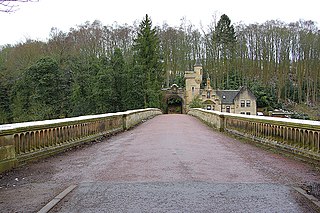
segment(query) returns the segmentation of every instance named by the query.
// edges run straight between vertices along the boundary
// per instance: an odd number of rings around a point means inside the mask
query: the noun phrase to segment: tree
[[[22,3],[29,2],[38,2],[38,0],[0,0],[0,12],[7,12],[5,13],[15,12],[19,7],[19,5],[15,2],[21,2],[19,3],[24,2]]]
[[[39,60],[33,65],[29,67],[26,71],[23,76],[16,85],[15,91],[14,102],[14,111],[15,117],[18,117],[18,121],[29,120],[36,120],[51,119],[56,118],[61,116],[62,93],[61,74],[58,64],[55,60],[49,57],[44,57]],[[20,117],[19,113],[26,114],[27,119]]]
[[[231,26],[231,21],[227,15],[223,14],[217,24],[215,33],[214,34],[214,38],[216,45],[217,43],[219,70],[223,73],[222,77],[226,76],[226,78],[222,78],[222,79],[221,83],[226,82],[226,85],[228,88],[229,84],[229,74],[234,68],[233,62],[234,56],[234,47],[236,42],[236,38],[234,28],[232,24]]]
[[[126,92],[127,97],[126,101],[127,105],[126,109],[140,109],[145,107],[144,98],[144,94],[143,81],[144,77],[142,72],[141,71],[141,66],[137,65],[130,64],[130,68],[129,66],[128,71],[127,78],[128,76],[127,87],[127,94]]]
[[[200,95],[198,95],[194,97],[190,103],[189,107],[192,108],[202,108],[203,106],[201,102],[201,100],[199,96]]]
[[[146,15],[140,24],[131,26],[114,24],[110,26],[104,26],[99,21],[89,22],[77,26],[66,32],[53,28],[50,33],[48,41],[44,42],[29,39],[14,45],[8,45],[0,47],[0,122],[23,121],[36,119],[34,115],[30,110],[42,112],[43,105],[33,105],[36,99],[33,92],[34,82],[29,83],[30,67],[35,67],[43,57],[49,57],[57,63],[60,82],[58,91],[63,98],[58,100],[63,104],[57,104],[55,108],[59,113],[55,115],[59,117],[74,116],[147,107],[158,107],[161,100],[160,95],[161,85],[177,83],[182,88],[184,83],[184,71],[192,68],[195,58],[202,58],[204,78],[209,74],[211,78],[212,87],[216,89],[236,89],[245,85],[252,89],[257,97],[258,106],[268,108],[277,108],[282,105],[306,104],[313,107],[318,107],[320,99],[320,31],[314,22],[302,20],[294,23],[285,23],[278,20],[273,20],[260,24],[238,24],[233,26],[227,15],[222,15],[219,20],[214,19],[208,29],[203,29],[201,34],[190,21],[183,18],[180,26],[174,27],[165,24],[161,27],[152,27],[151,18]]]
[[[116,106],[115,111],[121,111],[125,110],[126,106],[126,92],[128,91],[127,84],[126,73],[127,75],[125,62],[121,51],[119,48],[116,48],[111,58],[110,63],[112,69],[112,73],[111,73],[113,82],[112,87],[113,85],[114,95],[114,100],[115,100],[113,104]]]
[[[93,84],[93,97],[92,102],[95,102],[95,104],[88,104],[91,105],[95,105],[95,113],[100,113],[115,112],[117,108],[116,103],[116,94],[114,88],[114,83],[115,85],[114,79],[112,73],[113,73],[112,66],[110,66],[110,62],[107,61],[107,59],[103,59],[102,63],[101,61],[101,66],[99,71],[95,77]],[[81,113],[86,115],[86,112]],[[88,100],[82,99],[86,102]]]
[[[95,83],[98,79],[96,77],[100,71],[107,68],[104,64],[101,64],[101,60],[96,58],[87,58],[83,59],[82,57],[77,57],[72,59],[69,59],[70,67],[72,75],[71,80],[72,78],[71,89],[71,105],[72,111],[71,115],[76,116],[97,113],[96,105],[97,101],[94,94],[95,87]]]
[[[152,21],[147,14],[140,24],[137,37],[135,40],[134,48],[135,52],[134,61],[135,59],[135,66],[139,67],[140,71],[142,75],[142,85],[143,93],[144,107],[160,107],[161,98],[160,95],[160,91],[164,76],[161,62],[160,51],[159,40],[156,29],[152,28]],[[138,68],[134,68],[135,70]]]
[[[236,41],[235,31],[233,25],[231,25],[231,21],[227,15],[225,14],[223,14],[217,24],[216,28],[216,32],[214,36],[217,42],[221,47],[221,50],[225,49],[229,49],[231,48],[230,45],[235,43]]]
[[[7,82],[0,74],[0,124],[5,123],[11,122],[11,120],[12,114],[11,116],[10,97],[9,92],[10,90],[6,84],[7,84]]]
[[[127,102],[128,97],[126,93],[129,92],[127,88],[129,77],[127,80],[127,71],[125,63],[121,50],[117,48],[112,55],[110,60],[104,58],[101,63],[100,69],[96,76],[94,83],[94,87],[93,91],[94,95],[94,100],[96,103],[96,113],[102,113],[111,112],[124,111],[127,107]]]
[[[60,117],[60,107],[62,96],[62,81],[61,70],[60,70],[57,62],[53,59],[49,57],[44,57],[38,61],[27,70],[26,74],[27,79],[32,87],[33,93],[31,97],[31,113],[35,115],[40,115],[40,119],[51,119],[55,118]]]
[[[11,122],[12,117],[11,110],[10,93],[12,84],[10,80],[9,74],[6,69],[5,64],[7,60],[7,53],[10,52],[11,48],[12,47],[8,46],[3,48],[0,52],[0,124],[4,123],[8,123]]]
[[[229,87],[229,76],[230,72],[235,72],[235,60],[236,56],[235,53],[236,39],[236,35],[235,30],[233,25],[231,25],[231,21],[227,15],[223,14],[218,22],[213,24],[210,29],[210,31],[205,37],[207,61],[208,70],[210,70],[210,75],[214,78],[213,86],[216,88],[224,88],[224,85]]]

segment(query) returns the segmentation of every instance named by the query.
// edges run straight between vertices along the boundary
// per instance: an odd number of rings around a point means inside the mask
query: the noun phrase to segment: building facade
[[[210,84],[210,78],[207,78],[205,87],[202,90],[200,87],[202,80],[203,73],[202,66],[198,59],[194,67],[194,71],[185,71],[185,106],[186,112],[189,108],[191,102],[195,99],[200,99],[203,108],[210,110],[240,114],[252,115],[256,115],[256,98],[250,90],[246,87],[242,87],[237,90],[217,90],[212,88]]]
[[[185,71],[184,80],[185,78],[185,88],[179,88],[178,85],[174,84],[169,88],[163,88],[162,90],[164,94],[165,112],[168,113],[184,113],[188,112],[191,104],[196,100],[197,104],[200,102],[201,107],[208,110],[212,110],[231,113],[251,115],[256,115],[257,112],[256,107],[256,98],[250,90],[246,87],[242,87],[237,90],[220,90],[212,88],[210,82],[210,78],[207,78],[204,88],[201,88],[203,77],[203,71],[202,66],[199,60],[197,60],[193,71]]]

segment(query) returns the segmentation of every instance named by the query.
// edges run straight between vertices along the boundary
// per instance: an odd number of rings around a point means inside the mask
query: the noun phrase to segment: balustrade
[[[141,110],[135,110],[124,112],[79,117],[44,121],[39,121],[4,125],[0,125],[0,172],[10,169],[14,167],[21,162],[28,161],[40,157],[47,156],[88,141],[91,141],[99,137],[128,129],[137,124],[143,120],[162,113],[159,109],[143,109]]]
[[[316,121],[311,121],[292,119],[267,117],[261,116],[252,116],[236,114],[216,112],[217,111],[209,111],[201,109],[190,109],[189,114],[199,118],[210,125],[223,131],[227,131],[231,133],[244,136],[278,148],[282,148],[293,152],[294,153],[303,155],[320,161],[320,122]]]

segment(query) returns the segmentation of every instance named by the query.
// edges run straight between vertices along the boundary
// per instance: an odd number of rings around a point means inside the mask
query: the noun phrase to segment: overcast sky
[[[318,28],[320,23],[319,0],[258,0],[163,0],[159,1],[147,0],[40,0],[36,3],[20,3],[19,11],[9,14],[0,12],[0,45],[7,44],[14,44],[18,42],[24,41],[28,38],[32,39],[47,40],[51,28],[55,27],[66,32],[72,27],[82,24],[87,21],[100,20],[103,25],[110,25],[115,22],[122,24],[126,23],[132,25],[135,20],[141,20],[147,13],[151,18],[154,25],[162,25],[165,21],[171,26],[179,26],[181,18],[185,17],[198,27],[201,22],[204,27],[209,24],[214,14],[217,14],[218,18],[223,14],[227,14],[233,23],[242,22],[246,24],[256,23],[262,23],[268,20],[278,19],[287,23],[297,21],[300,19],[316,21]]]

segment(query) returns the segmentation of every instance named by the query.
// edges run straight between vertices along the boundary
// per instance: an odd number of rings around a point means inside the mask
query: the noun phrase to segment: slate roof
[[[215,91],[216,93],[219,97],[219,98],[222,102],[222,104],[233,104],[234,102],[235,97],[237,96],[240,91],[241,90],[217,90]]]

